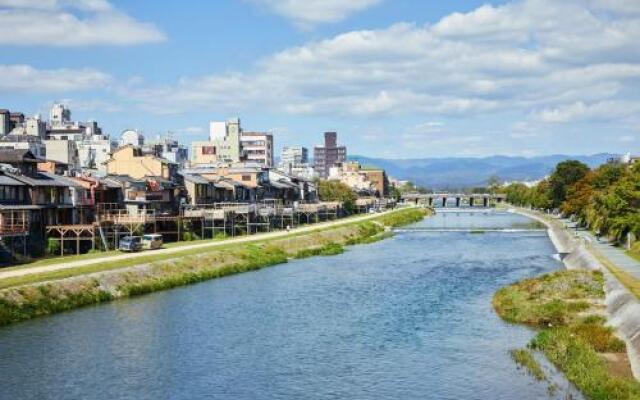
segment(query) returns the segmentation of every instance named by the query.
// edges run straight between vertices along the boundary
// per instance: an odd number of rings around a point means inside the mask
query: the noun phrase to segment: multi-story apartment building
[[[315,170],[318,175],[323,178],[327,178],[330,172],[330,168],[339,163],[345,162],[347,158],[347,150],[345,146],[339,146],[337,143],[337,132],[325,132],[324,137],[324,146],[314,146],[314,158]]]
[[[280,161],[281,165],[291,165],[308,164],[308,150],[306,147],[298,146],[286,146],[282,148]]]
[[[308,155],[308,151],[306,147],[298,146],[287,146],[282,149],[281,158],[279,165],[279,169],[289,175],[309,180],[313,180],[316,176],[314,168],[309,164]]]
[[[192,164],[197,165],[210,164],[218,162],[239,162],[241,159],[241,153],[240,136],[242,131],[239,118],[232,118],[225,122],[221,121],[210,121],[210,127],[209,140],[192,142]]]
[[[88,169],[102,174],[106,172],[104,164],[109,158],[111,152],[115,149],[115,145],[107,135],[103,135],[101,129],[95,121],[82,122],[75,122],[71,120],[71,112],[66,106],[56,103],[51,107],[49,126],[47,132],[47,138],[44,142],[47,150],[47,158],[68,164],[71,170]]]
[[[259,132],[241,132],[240,139],[240,146],[242,150],[242,154],[241,159],[247,162],[260,164],[260,165],[268,168],[273,167],[273,135],[269,133]]]
[[[218,162],[233,163],[245,161],[259,164],[266,167],[272,167],[274,163],[273,160],[273,135],[269,133],[259,132],[244,132],[241,127],[240,118],[232,118],[225,122],[211,121],[210,126],[209,141],[198,141],[192,143],[192,165],[198,165],[213,164]]]

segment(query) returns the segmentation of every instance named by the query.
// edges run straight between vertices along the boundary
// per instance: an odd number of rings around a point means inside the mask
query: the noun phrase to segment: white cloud
[[[202,133],[205,131],[203,127],[195,126],[190,126],[192,127],[181,128],[183,129],[178,129],[178,131],[182,131],[191,134],[197,134]]]
[[[596,120],[617,123],[619,119],[630,119],[640,100],[640,47],[636,45],[640,32],[640,13],[633,12],[633,3],[620,0],[609,4],[603,0],[522,0],[499,6],[485,5],[469,13],[453,13],[432,25],[396,24],[385,29],[353,31],[278,52],[258,62],[251,72],[183,78],[173,85],[158,87],[133,86],[125,91],[126,96],[140,102],[146,109],[159,113],[178,113],[195,108],[208,111],[233,112],[256,108],[295,114],[336,115],[365,117],[410,114],[436,119],[451,115],[466,117],[496,113],[518,115],[529,125],[526,130],[515,130],[512,137],[533,137],[536,123],[560,123],[575,120]]]
[[[267,7],[276,13],[290,19],[300,27],[307,28],[320,23],[332,23],[340,21],[352,14],[371,7],[383,1],[384,0],[249,0],[253,2]]]
[[[165,35],[152,24],[140,22],[113,7],[107,0],[0,0],[0,44],[18,46],[27,46],[31,45],[65,47],[93,45],[129,45],[158,42],[165,40]]]
[[[580,101],[574,103],[551,108],[547,108],[533,113],[534,117],[542,122],[553,123],[563,123],[571,121],[603,121],[622,120],[640,113],[640,101],[603,101],[589,104]]]
[[[55,93],[88,90],[94,90],[107,87],[113,80],[110,76],[102,72],[92,69],[53,69],[49,70],[37,69],[27,65],[0,65],[0,92],[57,92]]]
[[[630,135],[623,135],[625,136],[620,136],[618,139],[618,141],[625,143],[633,142],[637,140],[638,139],[634,136]]]

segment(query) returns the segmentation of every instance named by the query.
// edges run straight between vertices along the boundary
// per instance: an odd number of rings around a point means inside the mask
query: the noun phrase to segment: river
[[[570,389],[561,375],[551,373],[561,389],[549,395],[547,382],[540,383],[515,367],[507,350],[525,345],[533,335],[531,330],[502,322],[491,309],[491,298],[496,289],[516,280],[563,268],[552,256],[555,250],[544,232],[427,232],[416,230],[399,232],[393,238],[372,244],[355,246],[342,255],[293,261],[287,264],[171,290],[28,321],[0,329],[0,399],[230,399],[562,399]],[[458,227],[491,228],[526,226],[530,221],[520,216],[494,212],[485,214],[440,214],[414,225],[410,228]]]

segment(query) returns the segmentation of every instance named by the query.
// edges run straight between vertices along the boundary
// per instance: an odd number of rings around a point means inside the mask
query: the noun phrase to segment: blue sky
[[[273,130],[277,146],[299,144],[313,146],[325,130],[336,130],[352,154],[397,158],[437,156],[538,155],[557,153],[638,152],[640,133],[640,2],[633,0],[530,0],[497,2],[473,1],[444,2],[400,0],[233,0],[167,2],[86,0],[0,0],[0,108],[45,114],[52,101],[68,102],[76,119],[95,119],[115,138],[126,128],[139,128],[148,136],[169,131],[185,143],[206,138],[208,121],[240,115],[246,130]]]

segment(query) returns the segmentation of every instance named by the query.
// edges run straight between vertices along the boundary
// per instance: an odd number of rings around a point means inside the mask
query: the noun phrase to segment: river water
[[[528,329],[503,323],[491,309],[491,297],[496,289],[513,281],[563,267],[552,256],[555,250],[544,232],[425,232],[417,230],[400,232],[393,238],[373,244],[350,247],[345,254],[294,261],[283,265],[126,300],[37,319],[0,329],[0,399],[385,399],[563,399],[571,389],[559,374],[551,374],[560,389],[550,395],[547,382],[540,383],[515,367],[507,350],[525,345],[534,333]],[[411,227],[522,227],[531,221],[519,216],[494,212],[486,214],[441,214]]]

